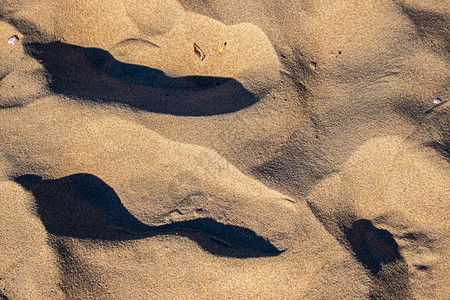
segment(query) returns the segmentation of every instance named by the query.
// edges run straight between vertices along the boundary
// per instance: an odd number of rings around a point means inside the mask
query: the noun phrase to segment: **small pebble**
[[[8,39],[8,43],[10,44],[14,44],[13,45],[17,42],[19,41],[19,37],[16,35],[13,36]]]
[[[441,104],[443,101],[439,98],[435,98],[433,101],[434,104]]]

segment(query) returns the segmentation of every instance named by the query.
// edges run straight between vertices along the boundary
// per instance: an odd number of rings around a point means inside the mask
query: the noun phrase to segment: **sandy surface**
[[[447,299],[450,292],[450,119],[449,6],[444,1],[394,0],[343,1],[201,0],[1,0],[0,13],[0,299]]]

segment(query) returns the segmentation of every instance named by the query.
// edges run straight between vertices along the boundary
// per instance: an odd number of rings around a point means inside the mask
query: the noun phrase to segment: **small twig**
[[[204,53],[199,46],[195,43],[193,44],[194,48],[194,53],[198,56],[200,60],[203,60],[205,58],[205,54]]]
[[[436,108],[444,104],[445,103],[447,102],[445,101],[440,100],[442,101],[438,102],[435,102],[436,104],[426,111],[425,110],[425,114],[429,114],[430,113]]]
[[[224,43],[220,50],[219,49],[219,53],[223,52],[223,49],[224,51],[226,44],[227,46],[227,42],[224,42]]]

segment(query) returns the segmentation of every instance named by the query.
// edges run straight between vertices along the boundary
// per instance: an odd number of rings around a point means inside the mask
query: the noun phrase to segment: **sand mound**
[[[449,256],[450,142],[448,31],[449,12],[437,1],[245,1],[123,0],[105,1],[5,0],[0,5],[0,299],[445,299],[450,292]]]
[[[355,252],[358,259],[382,282],[391,282],[377,293],[380,298],[389,294],[394,298],[403,298],[411,294],[421,298],[433,298],[444,299],[448,291],[448,257],[447,251],[449,244],[449,204],[450,190],[448,183],[450,176],[450,171],[446,162],[438,153],[427,148],[421,147],[398,137],[388,137],[371,140],[359,148],[347,162],[340,173],[320,183],[308,197],[308,201],[329,232],[349,245]],[[435,287],[430,286],[431,282],[424,278],[433,278]]]

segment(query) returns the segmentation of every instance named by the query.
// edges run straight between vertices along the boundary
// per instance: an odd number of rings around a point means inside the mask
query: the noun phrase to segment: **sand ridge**
[[[398,1],[229,1],[123,0],[105,1],[5,0],[0,3],[0,238],[0,298],[13,299],[281,299],[444,299],[448,293],[449,205],[449,108],[448,11],[438,2]],[[7,41],[16,34],[14,44]]]

